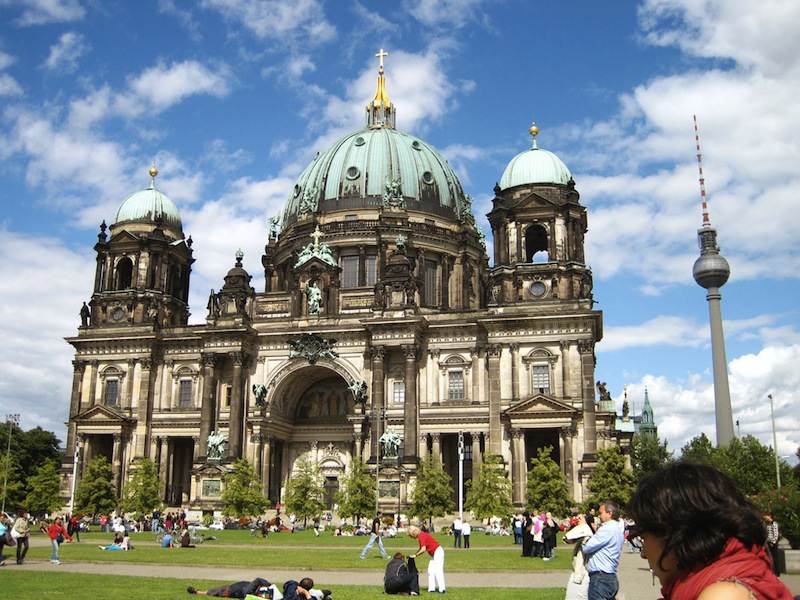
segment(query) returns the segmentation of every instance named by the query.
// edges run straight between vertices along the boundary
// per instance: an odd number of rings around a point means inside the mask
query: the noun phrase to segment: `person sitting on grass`
[[[402,552],[397,552],[387,566],[384,579],[384,589],[385,593],[389,594],[410,593],[411,596],[419,596],[419,575],[418,571],[411,573],[405,561],[405,558]]]
[[[125,551],[131,549],[130,542],[130,538],[128,532],[125,532],[124,537],[118,533],[115,536],[114,541],[109,545],[105,546],[99,545],[100,550]]]
[[[175,548],[174,538],[175,532],[172,530],[166,532],[161,541],[161,548]]]

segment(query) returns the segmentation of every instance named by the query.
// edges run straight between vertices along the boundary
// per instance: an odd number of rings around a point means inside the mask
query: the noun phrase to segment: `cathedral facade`
[[[631,434],[618,430],[614,409],[595,399],[595,346],[602,337],[602,312],[593,309],[592,276],[583,252],[588,217],[568,168],[557,156],[537,146],[534,126],[532,146],[511,159],[498,181],[490,214],[494,262],[490,267],[484,238],[475,221],[471,201],[445,159],[425,141],[398,131],[381,64],[375,98],[366,107],[366,127],[342,138],[312,160],[290,191],[282,216],[270,222],[261,259],[266,289],[255,291],[240,252],[218,291],[210,291],[204,324],[189,324],[188,296],[192,263],[192,239],[185,237],[177,207],[155,187],[157,171],[151,170],[151,186],[124,199],[110,227],[101,224],[93,293],[76,336],[66,340],[76,349],[62,488],[69,491],[94,456],[105,455],[113,465],[115,484],[121,491],[136,458],[149,457],[158,465],[164,503],[206,510],[220,509],[225,476],[241,456],[249,459],[260,476],[266,497],[276,503],[301,457],[319,466],[329,507],[351,460],[361,456],[371,473],[379,470],[379,501],[387,511],[406,508],[420,460],[431,453],[440,456],[456,487],[460,452],[468,480],[486,454],[500,456],[511,481],[515,506],[525,506],[526,469],[541,447],[551,446],[576,501],[589,496],[587,485],[599,448],[629,442]]]

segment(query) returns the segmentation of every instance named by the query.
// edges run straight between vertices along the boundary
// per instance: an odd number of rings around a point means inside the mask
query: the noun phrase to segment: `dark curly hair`
[[[627,506],[627,512],[634,519],[637,535],[646,532],[657,536],[664,544],[664,549],[658,561],[660,567],[665,556],[672,551],[678,568],[683,571],[710,564],[719,557],[729,539],[735,537],[748,547],[766,544],[766,533],[761,516],[756,508],[743,494],[737,485],[729,476],[710,466],[683,461],[679,461],[650,476],[641,483]]]

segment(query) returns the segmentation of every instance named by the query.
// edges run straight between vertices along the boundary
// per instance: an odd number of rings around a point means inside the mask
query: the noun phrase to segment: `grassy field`
[[[302,569],[323,566],[330,569],[373,569],[383,571],[386,562],[372,559],[381,556],[376,544],[370,551],[367,560],[359,560],[359,554],[369,538],[363,537],[337,537],[322,535],[315,537],[311,531],[273,534],[266,538],[252,537],[245,531],[212,532],[219,539],[209,540],[193,549],[162,549],[151,533],[134,533],[131,537],[134,549],[130,552],[100,550],[97,545],[110,543],[112,536],[98,533],[81,534],[81,543],[63,544],[60,551],[61,558],[66,561],[89,561],[208,565],[223,566],[270,566]],[[519,545],[515,547],[509,537],[473,536],[472,549],[452,550],[452,537],[436,534],[436,538],[446,550],[446,571],[525,571],[571,569],[571,548],[556,548],[556,559],[546,562],[538,559],[522,558]],[[418,543],[403,534],[396,538],[383,541],[388,554],[400,551],[406,555],[418,549]],[[27,555],[31,558],[48,559],[51,552],[50,547],[35,543]],[[416,561],[421,571],[427,569],[427,554]]]
[[[360,560],[359,555],[368,537],[335,537],[323,534],[316,538],[311,530],[294,533],[270,534],[268,538],[253,537],[246,531],[203,532],[218,537],[190,549],[163,549],[152,533],[133,533],[131,537],[134,549],[129,552],[99,550],[98,545],[111,543],[112,535],[95,532],[81,535],[81,543],[62,544],[59,555],[64,563],[83,562],[123,563],[175,565],[175,579],[81,574],[61,570],[25,571],[9,566],[0,568],[1,597],[56,597],[66,599],[105,598],[124,598],[128,600],[153,600],[188,597],[186,586],[190,584],[201,589],[221,584],[216,580],[189,581],[181,575],[181,567],[210,565],[252,568],[254,573],[268,573],[270,567],[292,569],[374,570],[381,573],[386,564],[376,547],[370,550],[367,560]],[[569,570],[572,548],[558,547],[556,560],[548,561],[520,557],[521,551],[508,537],[472,535],[472,549],[452,550],[452,537],[436,534],[446,551],[446,572],[449,584],[447,597],[453,600],[506,600],[510,597],[522,597],[533,600],[561,600],[564,595],[564,588],[523,590],[504,587],[501,571],[535,572],[542,570]],[[335,600],[362,600],[386,597],[379,586],[338,586],[332,586]],[[402,534],[398,538],[383,540],[388,554],[398,551],[408,554],[418,548],[417,542]],[[36,533],[27,558],[46,562],[52,553],[47,539]],[[458,588],[458,572],[486,573],[487,588]],[[426,582],[427,554],[416,561],[423,574],[420,583]],[[5,549],[6,554],[14,553],[12,549]],[[423,588],[422,597],[428,597]]]
[[[3,598],[58,598],[66,600],[80,600],[100,598],[123,598],[127,600],[161,600],[192,597],[185,592],[186,582],[179,579],[145,578],[120,576],[111,577],[60,572],[13,572],[7,569],[0,572],[0,586]],[[445,597],[451,600],[505,600],[524,597],[505,589],[494,587],[487,588],[449,589]],[[337,586],[333,591],[334,600],[371,600],[393,597],[384,595],[374,586]],[[564,589],[528,589],[524,593],[525,600],[563,600]],[[219,585],[219,582],[193,582],[197,587]],[[427,596],[424,591],[421,597]]]

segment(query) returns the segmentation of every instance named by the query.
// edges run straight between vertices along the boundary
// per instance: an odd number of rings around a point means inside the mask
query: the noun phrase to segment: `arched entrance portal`
[[[280,380],[276,386],[271,422],[267,425],[275,439],[275,444],[282,448],[281,463],[274,465],[270,485],[272,491],[274,481],[280,486],[281,498],[287,482],[298,470],[298,465],[303,458],[316,467],[324,488],[323,500],[327,509],[332,509],[346,469],[357,450],[356,446],[361,440],[363,416],[357,411],[353,394],[348,385],[351,375],[338,364],[320,361],[313,365],[295,361],[276,374],[275,380]]]

